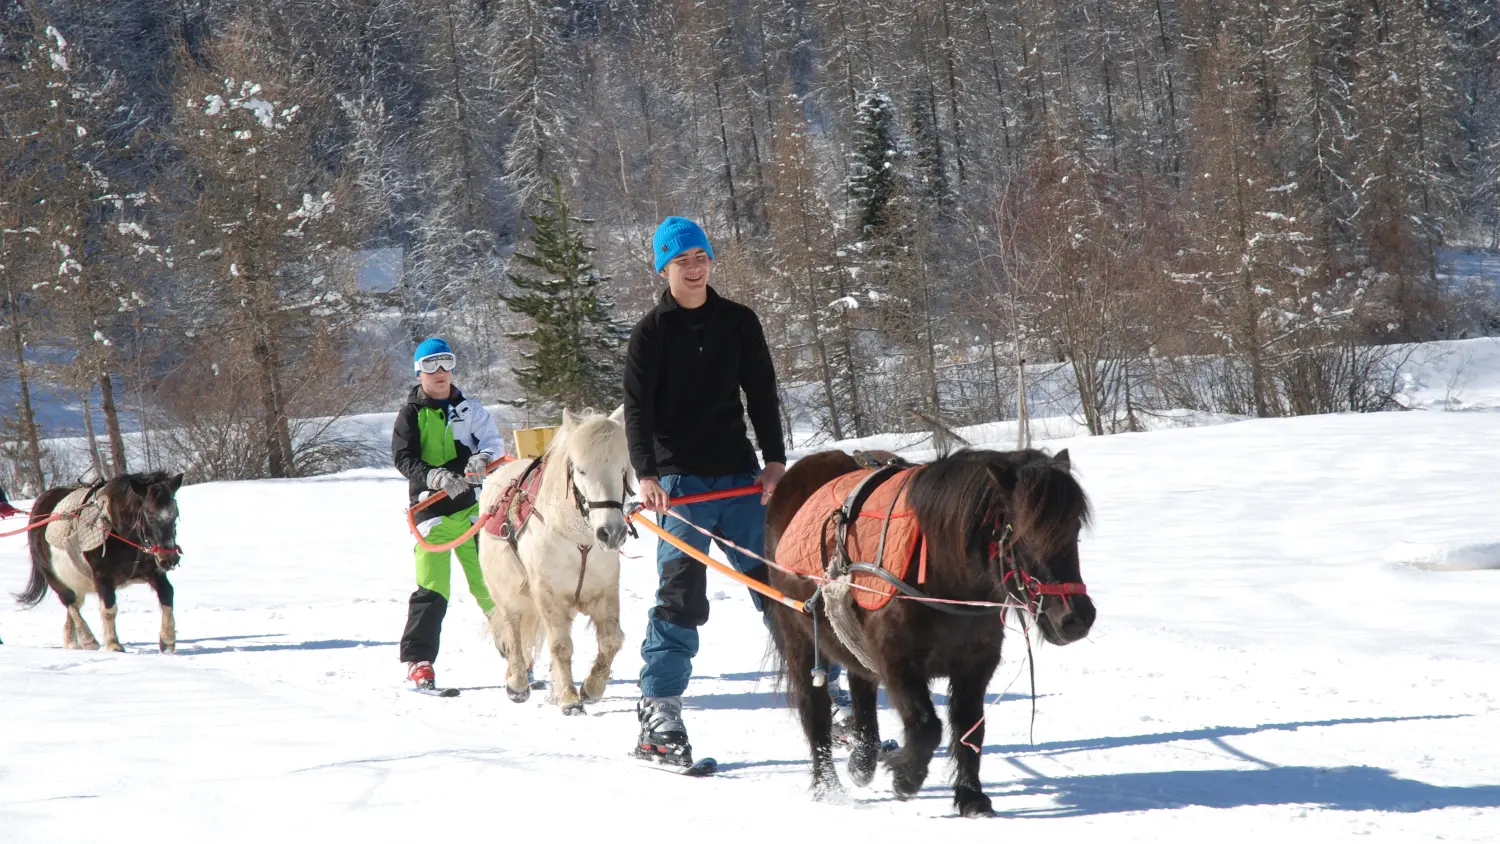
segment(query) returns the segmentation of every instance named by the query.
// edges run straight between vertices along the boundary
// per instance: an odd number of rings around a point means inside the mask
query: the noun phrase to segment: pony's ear
[[[566,428],[572,427],[575,423],[576,419],[568,409],[564,408],[563,410],[561,427]]]
[[[169,479],[168,483],[170,491],[174,493],[181,487],[185,473],[179,473]]]
[[[624,420],[624,406],[622,402],[609,416],[610,420],[618,424],[622,424]]]
[[[1052,462],[1067,470],[1071,470],[1071,462],[1068,450],[1065,448],[1052,457]]]

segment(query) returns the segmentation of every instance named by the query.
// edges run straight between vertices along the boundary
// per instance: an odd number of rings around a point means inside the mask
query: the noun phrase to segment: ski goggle
[[[426,356],[416,362],[416,368],[422,373],[433,374],[440,369],[451,372],[456,367],[456,359],[455,354],[444,352]]]

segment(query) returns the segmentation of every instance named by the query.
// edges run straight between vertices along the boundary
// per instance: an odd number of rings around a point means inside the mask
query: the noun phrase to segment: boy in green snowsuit
[[[457,358],[443,339],[433,337],[419,344],[412,360],[418,381],[396,419],[391,442],[395,466],[409,481],[410,504],[417,504],[432,490],[443,490],[448,497],[423,510],[417,527],[428,544],[437,545],[456,539],[477,521],[478,498],[472,487],[482,484],[489,463],[503,453],[503,442],[491,417],[478,401],[464,396],[451,382]],[[408,619],[400,644],[400,660],[408,665],[408,679],[418,687],[435,687],[434,663],[438,654],[441,623],[445,615],[450,591],[450,552],[429,552],[419,545],[414,548],[417,588],[410,598]],[[472,594],[487,616],[494,606],[482,579],[476,537],[454,549]]]

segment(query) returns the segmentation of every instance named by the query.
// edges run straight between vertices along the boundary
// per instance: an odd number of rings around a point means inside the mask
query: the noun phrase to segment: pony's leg
[[[173,608],[174,590],[164,572],[158,572],[151,583],[159,599],[161,614],[161,627],[159,637],[159,648],[161,652],[166,653],[175,652],[176,640],[175,621]]]
[[[529,698],[531,690],[527,678],[528,663],[533,647],[523,632],[535,623],[528,624],[526,614],[534,611],[529,608],[519,611],[513,611],[502,605],[497,607],[494,616],[501,628],[501,652],[507,662],[506,683],[507,696],[514,702],[524,702]]]
[[[902,717],[904,729],[903,748],[887,757],[887,765],[893,773],[893,788],[898,799],[904,799],[918,792],[927,776],[931,758],[942,737],[942,727],[931,700],[926,678],[919,663],[912,661],[895,666],[898,670],[888,672],[887,692],[893,706]]]
[[[831,700],[826,686],[813,686],[810,673],[814,663],[811,631],[803,628],[800,619],[790,618],[792,611],[774,603],[767,609],[778,616],[775,622],[784,639],[783,654],[786,664],[791,699],[798,712],[811,754],[813,795],[816,800],[838,799],[843,793],[833,761],[832,717]]]
[[[80,645],[74,619],[74,614],[72,610],[72,605],[79,600],[78,596],[71,591],[63,592],[57,590],[57,594],[65,609],[65,617],[63,633],[63,648],[68,649],[78,649]]]
[[[85,597],[81,594],[76,594],[74,603],[68,606],[69,620],[76,637],[77,647],[89,650],[99,650],[99,643],[81,614]]]
[[[878,686],[875,682],[861,678],[849,670],[846,674],[854,715],[854,736],[849,763],[849,774],[855,784],[863,787],[871,781],[878,762],[881,745],[877,715],[877,698]]]
[[[81,614],[84,603],[85,593],[80,587],[79,578],[86,578],[81,582],[86,585],[88,574],[92,569],[82,554],[70,547],[65,550],[74,570],[69,576],[61,578],[71,591],[68,595],[59,594],[68,608],[69,620],[78,648],[97,651],[99,643]]]
[[[985,693],[998,661],[998,655],[993,659],[985,660],[966,672],[956,672],[950,681],[949,704],[950,754],[955,766],[954,804],[964,818],[993,815],[991,801],[983,792],[979,776],[980,754],[978,748],[982,748],[985,730],[983,721]]]
[[[552,699],[560,708],[565,715],[583,714],[584,710],[572,677],[571,663],[573,654],[572,629],[572,620],[563,600],[544,587],[536,589],[536,601],[542,624],[546,632],[551,660]]]
[[[117,652],[123,652],[123,648],[119,642],[116,627],[116,617],[118,609],[115,585],[108,577],[96,577],[95,589],[100,601],[100,611],[104,639],[102,644],[106,650]]]
[[[619,623],[619,609],[618,588],[617,584],[613,590],[608,590],[590,606],[588,614],[595,627],[598,650],[593,666],[582,684],[581,695],[584,702],[591,703],[603,698],[610,676],[612,663],[623,643],[623,631]]]

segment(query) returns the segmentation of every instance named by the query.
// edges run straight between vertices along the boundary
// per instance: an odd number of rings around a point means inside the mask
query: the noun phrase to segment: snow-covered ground
[[[838,806],[811,802],[802,732],[765,672],[766,636],[741,587],[711,573],[712,613],[685,706],[694,748],[721,761],[718,778],[692,781],[631,766],[639,643],[655,582],[646,538],[629,545],[623,587],[626,639],[608,696],[583,718],[564,718],[539,695],[517,706],[501,690],[501,664],[457,572],[438,678],[465,691],[446,701],[404,692],[396,648],[412,583],[402,479],[382,468],[302,480],[192,485],[180,491],[185,564],[176,574],[179,654],[155,654],[157,610],[146,586],[121,592],[123,655],[61,650],[62,610],[52,596],[37,610],[0,606],[0,842],[53,842],[101,835],[113,841],[359,841],[568,839],[758,841],[792,838],[1099,841],[1497,841],[1500,830],[1500,412],[1500,348],[1488,340],[1449,355],[1404,390],[1416,412],[1269,420],[1042,443],[1068,449],[1097,514],[1083,546],[1084,574],[1100,614],[1091,637],[1066,648],[1037,647],[1034,743],[1024,644],[1016,634],[992,686],[982,776],[1000,817],[976,822],[952,817],[947,761],[940,760],[918,800],[894,802],[886,773]],[[0,539],[0,587],[19,590],[28,570],[21,538]],[[1015,431],[982,426],[972,436],[1008,448]],[[578,665],[593,657],[580,623]],[[882,730],[898,736],[895,715],[882,709]],[[84,612],[97,633],[97,602]]]

